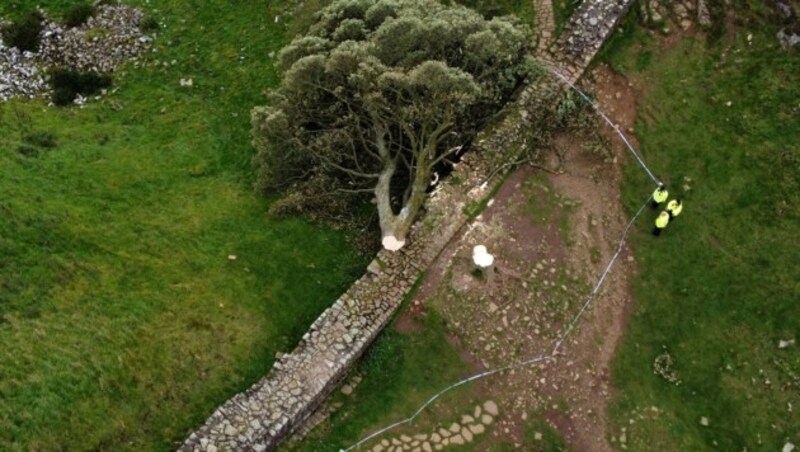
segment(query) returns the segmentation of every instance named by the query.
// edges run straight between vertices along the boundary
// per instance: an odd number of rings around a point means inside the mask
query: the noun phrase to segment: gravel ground
[[[50,93],[50,88],[47,82],[47,72],[55,68],[67,68],[83,71],[92,71],[102,73],[112,73],[120,66],[129,61],[136,61],[149,46],[152,39],[140,29],[145,17],[141,10],[123,5],[102,5],[97,8],[96,14],[80,27],[69,28],[62,25],[45,15],[40,46],[37,52],[22,52],[5,44],[0,35],[0,102],[16,98],[29,99],[47,97]],[[85,100],[80,96],[76,103],[81,103]],[[6,23],[0,20],[0,29]]]

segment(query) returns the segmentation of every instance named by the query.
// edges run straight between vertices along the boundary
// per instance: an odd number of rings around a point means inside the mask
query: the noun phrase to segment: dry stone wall
[[[233,398],[217,409],[200,429],[191,434],[180,449],[186,451],[250,450],[255,451],[273,450],[315,411],[388,323],[419,276],[434,260],[468,219],[465,207],[478,203],[489,194],[489,187],[498,181],[515,149],[526,149],[531,130],[548,121],[550,109],[563,87],[555,78],[542,76],[525,89],[515,104],[518,108],[498,124],[491,127],[476,141],[481,153],[468,153],[448,180],[460,180],[459,184],[444,183],[428,200],[423,218],[415,224],[410,233],[407,247],[396,253],[381,251],[369,267],[369,271],[316,320],[291,354],[279,355],[269,374],[249,389]],[[570,78],[577,80],[599,48],[632,0],[595,1],[585,0],[567,27],[567,37],[558,42],[568,46],[558,64],[563,64]],[[606,25],[596,27],[590,19],[606,21]],[[585,37],[578,32],[585,24],[589,24]]]
[[[548,54],[554,38],[555,38],[555,22],[553,6],[553,0],[534,0],[534,9],[535,13],[534,20],[534,32],[537,38],[537,45],[536,50],[537,56],[544,54]]]
[[[583,0],[574,13],[560,35],[553,49],[553,60],[549,62],[551,66],[561,68],[563,75],[575,82],[589,65],[634,2],[633,0]]]
[[[279,356],[269,375],[248,390],[236,396],[217,410],[202,428],[189,437],[182,449],[195,451],[236,450],[271,450],[309,416],[342,378],[389,321],[420,274],[434,259],[467,220],[463,210],[469,200],[478,199],[487,191],[480,178],[489,172],[482,160],[465,158],[458,166],[459,177],[466,183],[458,186],[444,185],[431,199],[424,219],[416,224],[410,234],[408,247],[397,253],[381,251],[370,266],[370,271],[361,278],[315,321],[292,353]],[[474,187],[465,193],[462,186]]]

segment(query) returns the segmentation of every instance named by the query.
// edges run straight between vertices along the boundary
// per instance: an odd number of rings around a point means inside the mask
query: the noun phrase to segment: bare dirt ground
[[[485,211],[452,242],[433,266],[411,305],[395,325],[403,333],[414,334],[412,317],[425,314],[428,305],[441,311],[454,333],[451,342],[457,346],[464,360],[478,372],[549,353],[572,321],[617,247],[617,243],[628,220],[620,201],[620,164],[629,155],[605,124],[597,123],[608,139],[599,141],[593,133],[556,136],[546,165],[555,172],[551,173],[524,166],[511,175]],[[555,359],[546,364],[531,366],[496,375],[480,382],[480,392],[500,404],[500,415],[490,434],[523,449],[536,449],[523,434],[526,423],[533,416],[545,419],[576,450],[609,451],[611,447],[605,408],[612,395],[609,380],[609,365],[617,343],[623,331],[630,305],[629,276],[635,269],[634,259],[624,252],[599,293]],[[596,94],[603,110],[626,131],[632,128],[636,115],[635,94],[625,79],[601,66],[588,75],[585,87]],[[492,276],[476,273],[471,260],[472,248],[483,243],[496,258],[496,271]]]

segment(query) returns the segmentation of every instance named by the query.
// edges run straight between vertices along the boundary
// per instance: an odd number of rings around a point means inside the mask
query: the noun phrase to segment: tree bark
[[[429,150],[422,151],[414,173],[410,194],[407,200],[401,208],[399,213],[395,214],[391,204],[391,180],[397,169],[397,157],[391,158],[388,151],[385,147],[385,143],[381,135],[376,142],[379,152],[384,159],[384,166],[375,188],[375,193],[380,226],[385,247],[394,251],[401,248],[405,243],[408,232],[425,200],[427,187],[431,177],[431,170],[428,160]]]

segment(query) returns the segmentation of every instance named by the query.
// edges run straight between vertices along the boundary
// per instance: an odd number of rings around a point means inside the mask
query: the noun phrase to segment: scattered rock
[[[29,99],[41,96],[48,88],[43,74],[37,66],[35,55],[29,52],[20,52],[15,48],[5,47],[0,36],[0,102],[16,97]]]
[[[710,13],[708,7],[707,0],[698,0],[697,5],[697,15],[698,23],[705,27],[711,25]]]
[[[489,414],[493,416],[497,416],[499,412],[498,409],[497,405],[493,400],[492,402],[491,400],[484,403],[484,408]]]
[[[707,417],[703,416],[700,420],[700,424],[705,427],[708,427],[710,424],[709,420]]]
[[[380,275],[382,272],[382,267],[379,260],[376,258],[371,261],[367,268],[367,271],[375,275]]]
[[[5,47],[0,36],[0,102],[15,98],[31,99],[50,96],[50,88],[46,82],[44,74],[51,68],[62,67],[70,68],[80,71],[92,71],[100,73],[112,73],[122,64],[129,61],[138,62],[138,58],[150,45],[150,40],[139,28],[144,18],[144,14],[141,10],[127,6],[103,4],[98,6],[96,14],[79,27],[66,28],[45,15],[38,52],[21,52],[17,49]],[[76,104],[81,105],[86,102],[86,98],[78,98]]]
[[[792,31],[788,28],[785,28],[780,30],[777,34],[777,38],[781,46],[785,49],[792,48],[800,44],[800,34]]]

